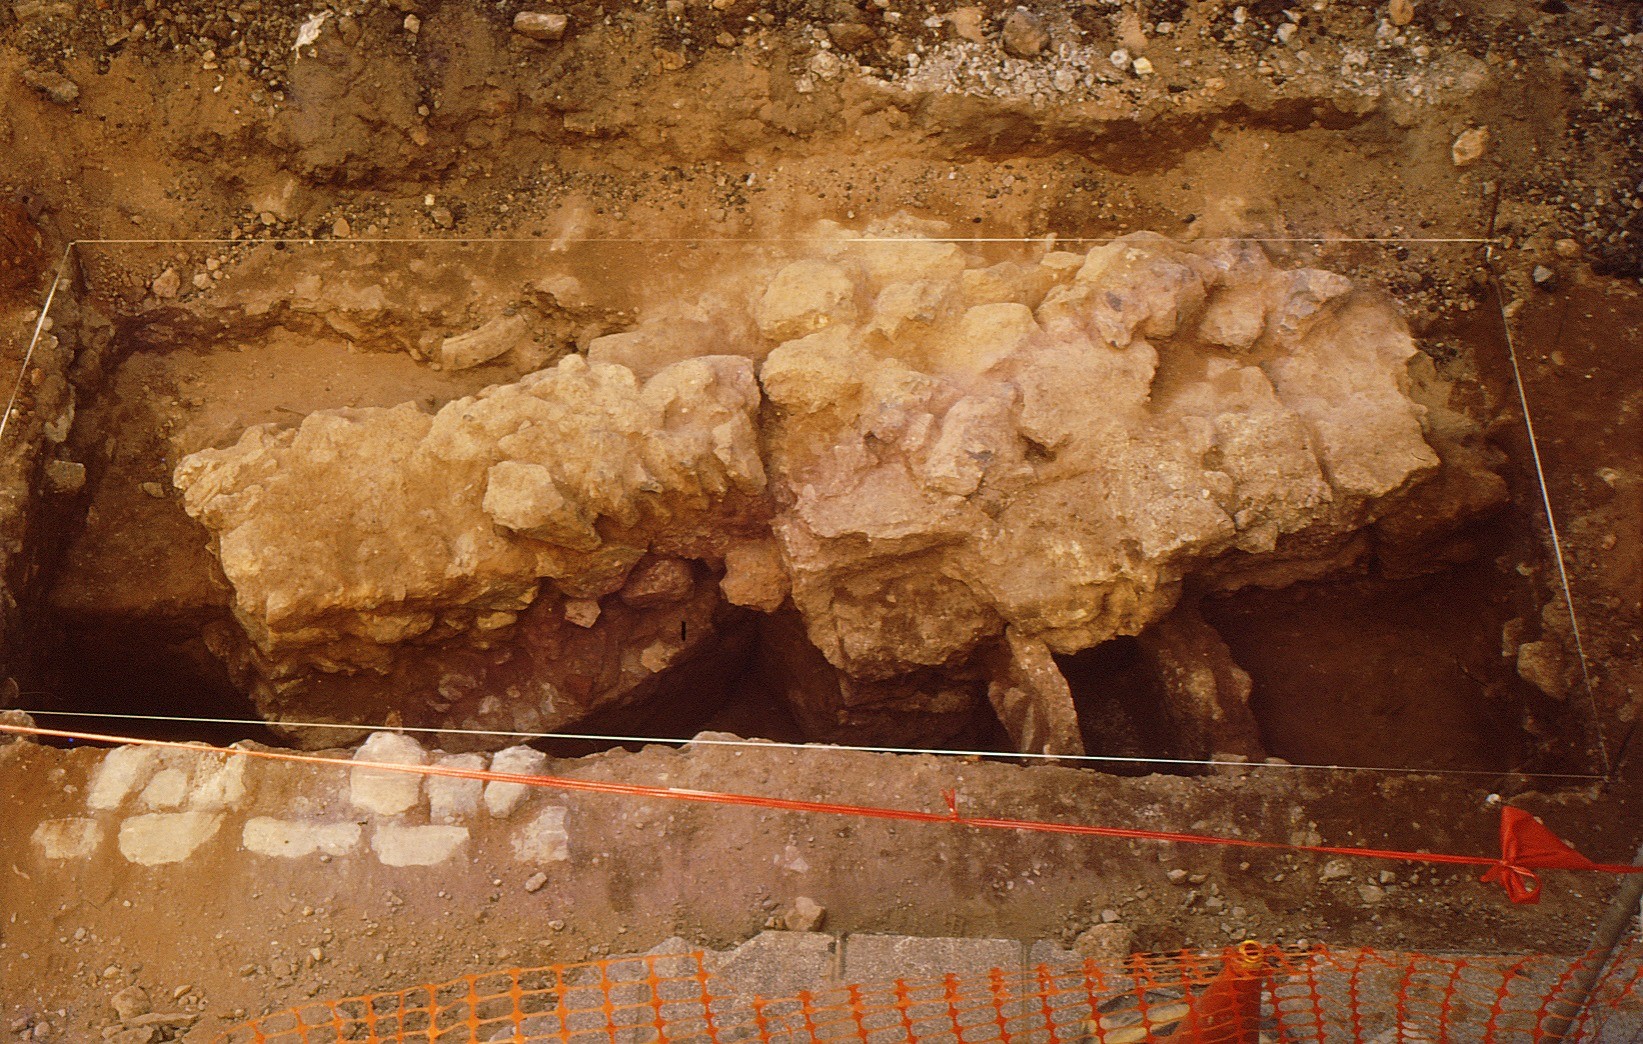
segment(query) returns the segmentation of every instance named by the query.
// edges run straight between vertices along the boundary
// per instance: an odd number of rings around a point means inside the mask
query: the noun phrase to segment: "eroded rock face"
[[[1084,252],[1038,250],[1031,259],[993,263],[935,238],[866,243],[827,229],[812,246],[764,272],[727,273],[705,298],[723,314],[681,322],[677,309],[539,373],[427,414],[414,407],[311,415],[295,430],[252,430],[235,447],[193,455],[176,472],[189,512],[213,531],[248,641],[244,658],[270,701],[289,709],[326,689],[373,688],[369,678],[444,677],[425,717],[563,724],[629,694],[710,646],[735,614],[779,613],[760,638],[762,659],[812,733],[835,738],[897,721],[922,740],[955,728],[988,697],[1022,747],[1058,754],[1080,750],[1076,715],[1052,657],[1139,632],[1171,611],[1189,575],[1217,588],[1293,582],[1357,560],[1379,513],[1440,467],[1409,383],[1415,345],[1392,303],[1328,271],[1276,269],[1254,244],[1181,244],[1143,233]],[[599,659],[643,668],[587,679]],[[566,640],[599,655],[564,656]]]
[[[218,634],[217,645],[252,679],[269,710],[288,713],[300,705],[348,721],[352,713],[398,710],[408,719],[554,728],[622,698],[667,667],[701,652],[723,622],[714,580],[687,560],[718,562],[737,535],[763,532],[766,482],[752,424],[759,395],[751,364],[738,357],[708,357],[679,363],[641,385],[627,369],[572,357],[514,384],[494,387],[428,415],[415,406],[315,413],[292,429],[253,428],[232,448],[193,454],[178,467],[175,480],[189,512],[211,529],[246,642]]]

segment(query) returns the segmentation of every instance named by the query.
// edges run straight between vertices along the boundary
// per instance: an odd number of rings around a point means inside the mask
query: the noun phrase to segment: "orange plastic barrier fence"
[[[1223,953],[1133,957],[1126,962],[995,970],[986,975],[837,986],[775,998],[721,991],[711,969],[715,957],[699,953],[658,955],[489,973],[351,999],[315,1002],[255,1020],[219,1036],[220,1044],[332,1044],[336,1042],[560,1042],[564,1044],[810,1044],[818,1041],[845,1044],[1281,1044],[1365,1042],[1369,1044],[1516,1044],[1548,1040],[1549,1019],[1573,1012],[1573,981],[1586,959],[1545,956],[1457,957],[1316,947],[1303,951],[1247,943]],[[1618,1042],[1643,1039],[1643,954],[1633,940],[1605,973],[1565,1040]]]

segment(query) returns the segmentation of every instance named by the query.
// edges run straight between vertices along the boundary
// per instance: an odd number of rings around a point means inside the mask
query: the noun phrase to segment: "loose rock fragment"
[[[1452,146],[1452,161],[1455,167],[1466,167],[1476,162],[1485,155],[1490,141],[1490,130],[1486,127],[1476,127],[1461,133],[1455,140]]]
[[[811,898],[802,896],[796,898],[781,916],[782,925],[789,931],[802,932],[814,932],[820,928],[825,918],[825,909]]]
[[[1006,51],[1018,57],[1036,57],[1044,51],[1050,42],[1050,36],[1042,18],[1023,8],[1017,8],[1006,17],[1002,30],[1001,37]]]
[[[145,990],[138,986],[133,985],[120,990],[110,999],[110,1003],[118,1017],[123,1021],[129,1021],[152,1012],[152,1004]]]
[[[521,11],[515,15],[513,22],[514,31],[530,39],[545,42],[559,41],[564,36],[568,23],[568,17],[560,13]]]

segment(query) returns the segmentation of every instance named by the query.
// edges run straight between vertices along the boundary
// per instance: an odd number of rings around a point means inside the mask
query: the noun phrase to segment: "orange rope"
[[[1007,818],[964,816],[958,811],[956,790],[942,793],[949,810],[944,813],[794,799],[544,775],[532,775],[436,765],[420,765],[348,760],[282,751],[209,747],[202,744],[0,724],[0,732],[51,738],[239,755],[293,763],[520,784],[559,790],[775,810],[1003,830],[1273,850],[1487,868],[1497,873],[1534,879],[1532,872],[1498,857],[1322,845],[1309,845],[1212,835]],[[1578,869],[1616,874],[1641,873],[1643,867],[1595,863]]]

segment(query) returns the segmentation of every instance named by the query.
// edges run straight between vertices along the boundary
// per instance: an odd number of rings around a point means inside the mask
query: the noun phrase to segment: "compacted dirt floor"
[[[240,719],[255,713],[199,639],[228,598],[203,539],[169,487],[169,447],[227,445],[249,425],[294,420],[318,408],[448,401],[527,370],[529,360],[437,373],[396,350],[362,352],[212,309],[213,289],[269,240],[284,241],[283,273],[321,256],[341,280],[352,249],[411,272],[437,254],[480,280],[587,239],[621,240],[605,264],[613,329],[627,300],[669,279],[680,240],[784,238],[827,218],[853,228],[900,213],[943,222],[956,237],[1095,239],[1148,229],[1183,238],[1261,237],[1276,261],[1332,268],[1384,288],[1402,303],[1421,347],[1502,456],[1511,503],[1467,534],[1448,567],[1411,576],[1352,575],[1201,604],[1251,681],[1266,751],[1290,763],[1424,770],[1419,774],[1236,766],[1153,775],[1135,760],[1082,767],[760,749],[560,743],[553,771],[717,789],[936,808],[950,786],[995,814],[1237,834],[1251,838],[1489,854],[1500,799],[1521,802],[1594,857],[1627,862],[1639,839],[1633,731],[1643,692],[1643,80],[1643,15],[1626,2],[1075,0],[1024,4],[823,0],[217,2],[15,0],[0,8],[0,388],[14,403],[0,437],[0,636],[6,707]],[[0,1034],[87,1041],[122,1025],[110,999],[139,985],[157,1008],[199,1016],[150,1033],[205,1040],[235,1019],[310,998],[397,987],[495,967],[642,950],[672,935],[718,946],[751,937],[802,894],[826,907],[826,930],[1049,940],[1094,952],[1219,946],[1239,936],[1437,950],[1578,951],[1613,883],[1555,875],[1543,906],[1518,909],[1465,874],[1365,863],[1340,874],[1321,858],[965,834],[798,816],[568,799],[568,860],[531,888],[499,826],[438,867],[384,867],[354,856],[312,864],[254,862],[221,837],[188,862],[136,869],[104,847],[65,870],[30,841],[41,820],[83,816],[94,753],[18,743],[0,755]],[[1091,752],[1122,758],[1170,756],[1155,719],[1123,699],[1135,654],[1118,641],[1063,666],[1086,713],[1111,723]],[[595,730],[684,739],[705,728],[788,741],[805,737],[751,673],[726,702],[641,709]],[[260,765],[233,821],[324,808],[347,788],[343,769]],[[261,726],[41,717],[38,723],[223,743],[288,741]],[[409,278],[393,309],[438,317],[439,286]],[[557,40],[516,31],[519,12],[565,15]],[[82,349],[73,361],[49,348],[53,327],[72,328]],[[524,240],[519,252],[418,240]],[[967,745],[1000,750],[1001,734],[978,725]],[[1540,452],[1532,453],[1512,358]],[[270,284],[271,301],[306,291]]]

